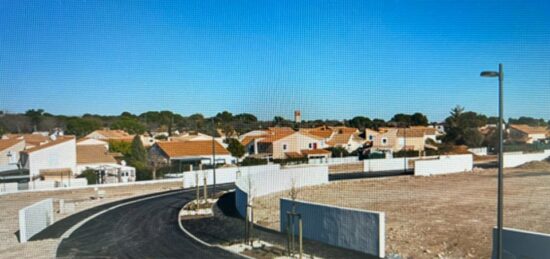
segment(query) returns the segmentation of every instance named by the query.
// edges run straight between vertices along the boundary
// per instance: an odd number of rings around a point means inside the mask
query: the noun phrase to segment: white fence
[[[503,258],[547,258],[550,254],[550,235],[541,233],[508,228],[503,228],[502,238]],[[492,258],[496,259],[496,241],[497,229],[493,228],[493,251]]]
[[[486,156],[488,153],[488,148],[486,147],[479,147],[477,148],[469,148],[468,151],[476,155],[481,156]]]
[[[425,176],[441,174],[455,173],[464,172],[470,172],[473,168],[473,155],[469,154],[464,155],[457,155],[441,156],[437,159],[423,160],[416,160],[415,163],[414,176]]]
[[[86,178],[75,178],[73,179],[65,180],[58,182],[57,183],[57,187],[64,187],[62,188],[71,187],[78,187],[87,186],[88,184],[88,182]]]
[[[356,156],[352,156],[354,157],[335,157],[326,159],[320,158],[312,158],[308,160],[308,164],[326,164],[331,165],[336,164],[340,164],[355,163],[360,161],[358,157]]]
[[[385,214],[382,212],[345,208],[296,200],[295,212],[301,215],[303,223],[303,237],[336,246],[346,248],[384,258],[385,256]],[[292,200],[282,198],[280,201],[280,226],[281,232],[286,232],[287,228],[287,212],[292,211],[293,204]],[[298,233],[298,227],[297,220],[295,225],[294,233]]]
[[[245,217],[249,196],[257,197],[290,189],[294,183],[296,188],[305,186],[318,185],[328,183],[328,166],[310,166],[308,167],[303,167],[261,171],[260,170],[248,173],[243,173],[237,179],[236,183],[237,187],[236,194],[236,206],[241,216]]]
[[[255,166],[222,168],[216,169],[216,184],[233,183],[236,181],[238,173],[247,174],[258,172],[264,172],[277,171],[280,169],[280,165],[276,164],[269,165],[265,165]],[[208,170],[194,171],[183,172],[183,187],[186,188],[193,187],[197,186],[196,180],[198,175],[198,185],[203,187],[204,183],[204,178],[206,175],[207,181],[207,185],[213,184],[214,178],[212,169]]]
[[[0,193],[4,193],[17,192],[18,190],[18,183],[0,183]]]
[[[363,172],[380,172],[389,171],[406,170],[411,169],[409,165],[409,161],[414,158],[388,158],[384,159],[367,159],[363,160]]]
[[[46,181],[35,180],[37,181],[32,181],[28,182],[28,189],[31,190],[38,190],[53,189],[57,187],[57,185],[56,181],[44,180]]]
[[[541,161],[550,157],[550,150],[544,150],[543,152],[537,153],[521,153],[517,152],[509,153],[504,153],[503,166],[504,168],[516,167],[525,163],[530,162],[537,161]]]
[[[50,199],[43,200],[34,204],[19,210],[19,237],[21,243],[25,243],[33,236],[54,223],[53,201],[50,197]]]

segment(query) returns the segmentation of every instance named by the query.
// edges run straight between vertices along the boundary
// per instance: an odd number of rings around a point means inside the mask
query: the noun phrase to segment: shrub
[[[249,157],[247,157],[241,161],[240,164],[242,166],[250,166],[259,165],[263,165],[267,164],[267,160],[265,159],[261,159]]]
[[[76,178],[86,178],[89,185],[94,184],[96,184],[98,179],[97,177],[97,173],[93,170],[92,169],[88,169],[84,171]]]
[[[394,151],[393,156],[394,158],[409,157],[418,157],[419,155],[419,151],[413,150],[406,150],[408,151],[400,150],[402,151],[395,152]]]

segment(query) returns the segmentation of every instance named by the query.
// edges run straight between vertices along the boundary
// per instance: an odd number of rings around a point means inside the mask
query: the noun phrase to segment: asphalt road
[[[147,200],[125,205],[102,214],[84,224],[59,244],[56,257],[63,258],[195,258],[242,258],[217,247],[206,247],[185,234],[180,228],[178,222],[178,214],[183,205],[194,198],[194,190],[190,189],[159,197],[155,197]],[[218,190],[230,190],[234,185],[218,186]]]

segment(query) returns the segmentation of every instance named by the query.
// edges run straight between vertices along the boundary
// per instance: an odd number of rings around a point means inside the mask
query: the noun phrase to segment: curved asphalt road
[[[204,246],[185,234],[179,227],[178,216],[180,210],[184,204],[194,199],[194,189],[190,189],[122,206],[99,215],[78,228],[67,238],[62,240],[57,251],[57,257],[64,258],[80,258],[84,257],[91,258],[242,258],[220,248]],[[234,185],[218,186],[218,190],[230,190]]]

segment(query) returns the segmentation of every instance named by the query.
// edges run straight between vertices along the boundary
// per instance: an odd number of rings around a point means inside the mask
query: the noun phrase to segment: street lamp
[[[214,119],[214,117],[211,118],[211,119],[213,127],[212,134],[212,151],[213,169],[213,193],[215,196],[216,192],[216,160],[215,141],[216,127]]]
[[[503,81],[504,77],[503,70],[503,65],[499,63],[499,71],[485,71],[481,72],[480,76],[485,77],[498,77],[499,83],[499,116],[498,131],[499,145],[498,152],[499,156],[498,171],[498,187],[497,218],[497,258],[502,259],[502,241],[503,219],[503,137],[504,133],[503,126]]]

